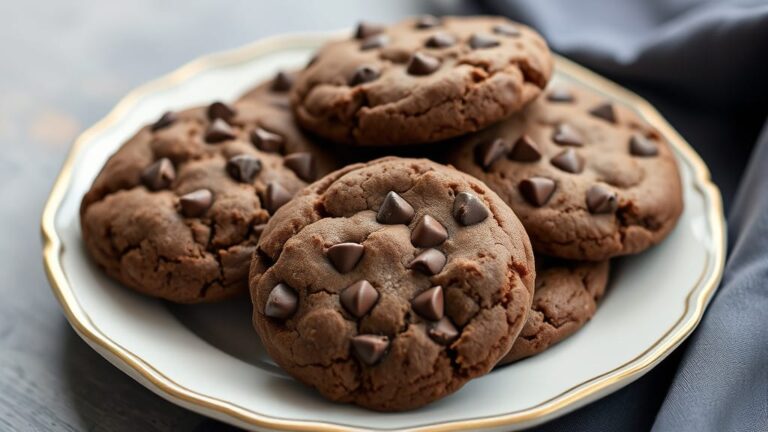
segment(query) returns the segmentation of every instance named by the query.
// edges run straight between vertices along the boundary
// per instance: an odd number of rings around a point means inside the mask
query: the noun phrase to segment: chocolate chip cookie
[[[384,158],[364,164],[349,165],[309,186],[275,215],[263,232],[251,267],[250,286],[254,309],[253,322],[269,354],[287,372],[332,400],[355,403],[374,410],[389,411],[412,409],[451,394],[472,378],[485,374],[508,352],[527,317],[533,292],[534,262],[527,236],[513,212],[483,183],[451,168],[422,159]]]
[[[388,27],[365,23],[360,24],[351,38],[326,44],[299,75],[292,91],[292,103],[298,122],[308,130],[337,142],[366,146],[373,145],[406,145],[431,142],[478,130],[515,112],[538,95],[546,85],[552,73],[553,61],[547,45],[541,36],[530,28],[500,17],[450,17],[438,18],[428,16],[406,20]]]
[[[483,181],[509,204],[523,223],[537,252],[574,260],[604,260],[614,256],[637,253],[661,241],[675,226],[683,207],[681,182],[674,156],[665,138],[631,110],[585,88],[570,85],[553,87],[519,114],[478,133],[458,139],[457,149],[448,157],[448,162]]]
[[[293,123],[288,104],[287,90],[279,78],[260,86],[233,105],[215,102],[208,106],[167,113],[132,137],[110,158],[83,199],[81,207],[81,224],[84,243],[95,262],[113,278],[142,293],[176,302],[188,303],[214,301],[246,292],[249,262],[262,228],[272,214],[306,184],[333,168],[333,159],[303,135]]]
[[[537,272],[533,302],[527,321],[509,353],[500,361],[499,365],[507,364],[539,353],[570,336],[586,324],[596,312],[598,303],[605,291],[608,282],[609,270],[609,261],[593,262],[579,262],[548,259],[536,256]]]

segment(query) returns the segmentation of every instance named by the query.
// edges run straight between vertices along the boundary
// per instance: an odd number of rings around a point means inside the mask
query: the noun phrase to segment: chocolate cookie
[[[448,162],[483,181],[509,204],[524,224],[536,252],[576,260],[604,260],[614,256],[637,253],[661,241],[675,226],[683,207],[681,182],[674,156],[665,138],[628,108],[605,99],[603,95],[573,86],[552,88],[522,112],[486,130],[460,139],[456,151],[448,157]]]
[[[83,199],[81,207],[81,224],[84,243],[94,260],[112,277],[139,292],[177,302],[187,303],[213,301],[245,292],[250,259],[261,230],[271,215],[297,191],[317,176],[332,170],[332,159],[302,135],[293,123],[287,101],[287,89],[275,88],[277,80],[262,85],[232,106],[218,102],[205,107],[166,113],[154,123],[143,128],[123,145],[108,161]]]
[[[528,315],[535,276],[532,253],[526,234],[512,211],[481,182],[453,169],[422,159],[389,158],[348,166],[311,185],[278,212],[264,230],[251,268],[250,285],[254,309],[253,322],[269,354],[287,372],[332,400],[355,403],[375,410],[392,411],[416,408],[454,392],[472,378],[485,374],[508,352]]]
[[[537,272],[533,302],[527,321],[509,353],[497,365],[507,364],[539,353],[570,336],[586,324],[596,312],[598,302],[605,292],[609,274],[609,261],[593,262],[571,262],[559,260],[548,260],[536,257]]]
[[[500,17],[451,17],[437,18],[428,16],[409,20],[387,27],[362,23],[351,38],[326,44],[299,75],[292,93],[292,103],[298,121],[303,127],[336,142],[360,145],[401,145],[431,142],[478,130],[515,112],[538,95],[551,76],[553,61],[547,45],[541,36],[530,28]]]

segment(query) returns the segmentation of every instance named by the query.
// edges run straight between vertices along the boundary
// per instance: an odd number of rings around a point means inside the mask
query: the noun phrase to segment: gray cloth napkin
[[[540,430],[630,431],[635,430],[676,431],[768,431],[768,122],[768,5],[764,2],[729,2],[690,0],[559,0],[537,1],[487,0],[479,2],[483,8],[532,25],[545,35],[554,50],[629,87],[650,100],[705,159],[725,199],[729,233],[729,251],[724,278],[699,327],[685,344],[646,376],[618,392],[573,413],[542,426]]]

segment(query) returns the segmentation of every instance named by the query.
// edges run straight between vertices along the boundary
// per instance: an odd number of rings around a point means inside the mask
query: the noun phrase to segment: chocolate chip
[[[372,366],[379,362],[386,352],[389,346],[389,340],[387,336],[373,335],[369,334],[357,335],[351,339],[351,343],[357,357],[364,363],[369,366]]]
[[[284,144],[284,138],[280,135],[259,127],[250,132],[250,141],[260,150],[266,152],[279,152]]]
[[[600,185],[594,185],[587,191],[586,198],[586,203],[590,212],[595,214],[608,213],[614,213],[618,206],[617,195],[612,191]]]
[[[440,25],[441,23],[440,19],[432,15],[424,15],[419,17],[416,22],[415,27],[419,29],[426,29],[435,27]]]
[[[298,152],[287,155],[284,159],[284,165],[293,171],[301,179],[307,182],[311,182],[315,180],[316,176],[316,172],[314,158],[309,152]]]
[[[217,119],[221,119],[228,123],[235,116],[236,112],[233,108],[226,104],[219,101],[217,101],[209,105],[207,112],[208,118],[212,121]]]
[[[487,208],[479,198],[473,194],[466,192],[460,192],[455,198],[453,206],[453,216],[458,222],[465,226],[473,225],[483,221],[489,216],[489,212]]]
[[[279,283],[273,288],[268,297],[265,307],[264,314],[268,317],[280,320],[284,320],[290,318],[295,313],[298,308],[298,297],[295,291],[285,283]]]
[[[632,155],[644,157],[655,156],[658,154],[658,148],[655,143],[646,137],[638,133],[636,133],[631,136],[629,144],[630,148],[630,152]]]
[[[412,75],[428,75],[436,71],[440,66],[440,60],[434,57],[418,52],[411,56],[407,66],[407,72]]]
[[[499,40],[488,35],[480,33],[476,33],[471,36],[469,40],[469,44],[471,48],[476,49],[482,49],[495,47],[501,44],[500,43]]]
[[[555,191],[556,185],[555,181],[551,179],[543,177],[533,177],[523,180],[519,185],[519,190],[523,197],[531,204],[539,207],[545,205],[549,200]]]
[[[557,87],[559,88],[555,88],[547,94],[547,100],[551,102],[556,102],[560,103],[573,102],[574,98],[573,93],[566,89],[561,87]]]
[[[573,148],[568,148],[557,155],[553,158],[551,160],[552,165],[564,171],[571,173],[580,173],[583,169],[583,161]]]
[[[582,146],[583,144],[583,139],[580,133],[573,127],[566,123],[559,123],[555,128],[552,136],[552,140],[556,143],[561,145]]]
[[[374,81],[380,76],[380,71],[376,68],[372,66],[366,65],[362,65],[357,68],[353,76],[349,81],[349,86],[354,86]]]
[[[264,200],[265,207],[270,214],[274,214],[278,209],[291,200],[292,196],[289,191],[284,188],[281,184],[276,181],[272,181],[267,184]]]
[[[293,84],[294,80],[293,74],[288,73],[284,71],[279,71],[274,78],[271,86],[271,90],[277,92],[284,92],[290,90]]]
[[[355,33],[355,38],[360,39],[365,39],[369,37],[383,32],[385,28],[381,25],[372,23],[364,22],[360,22],[357,27]]]
[[[150,127],[151,131],[154,132],[165,128],[177,121],[178,117],[175,113],[171,111],[167,111],[154,123]]]
[[[537,144],[527,135],[522,135],[515,143],[508,156],[512,160],[520,162],[534,162],[541,159],[541,152]]]
[[[209,143],[218,143],[224,141],[233,139],[236,137],[236,133],[226,121],[217,118],[210,124],[205,133],[205,141]]]
[[[337,271],[342,274],[351,271],[358,263],[362,257],[364,251],[364,247],[362,244],[350,242],[346,242],[336,244],[328,248],[326,255]]]
[[[444,315],[444,301],[442,287],[440,286],[435,286],[425,291],[414,297],[411,303],[414,310],[418,314],[424,318],[434,321],[440,320]]]
[[[432,247],[442,244],[447,239],[448,234],[445,228],[435,219],[429,215],[424,215],[412,231],[411,238],[412,244],[417,247]]]
[[[262,163],[258,158],[248,155],[243,154],[232,157],[228,160],[226,166],[226,171],[234,180],[245,183],[251,183],[256,176],[258,175],[262,168]]]
[[[213,200],[212,192],[208,189],[199,189],[183,195],[179,199],[182,215],[189,217],[195,217],[200,216],[206,212],[211,205]]]
[[[589,111],[590,114],[594,116],[602,119],[612,123],[616,123],[616,117],[614,108],[612,104],[607,102],[596,107]]]
[[[446,256],[440,251],[436,249],[427,249],[415,257],[409,264],[409,268],[431,276],[439,273],[445,265],[447,260]]]
[[[377,213],[377,222],[384,224],[408,224],[413,217],[414,213],[413,207],[399,195],[393,191],[389,191]]]
[[[389,43],[389,37],[385,34],[378,34],[365,38],[360,45],[361,50],[367,50],[379,48],[383,47]]]
[[[510,151],[510,145],[507,140],[500,138],[495,138],[497,139],[490,140],[483,143],[477,147],[477,159],[479,164],[485,169],[490,168],[493,164],[495,162]]]
[[[344,308],[351,314],[357,318],[361,318],[371,310],[378,300],[380,295],[376,289],[366,280],[361,280],[344,289],[339,295],[340,301]]]
[[[492,29],[494,33],[510,37],[515,37],[521,35],[521,33],[517,27],[513,25],[509,24],[497,24],[499,25],[494,25]]]
[[[448,317],[443,317],[442,319],[432,324],[428,331],[429,336],[438,343],[445,345],[449,344],[457,338],[459,334],[458,330],[453,324]]]
[[[162,158],[145,168],[141,176],[142,183],[149,189],[154,191],[169,188],[176,176],[174,166],[168,158]]]
[[[455,37],[447,33],[443,32],[439,32],[429,37],[425,43],[425,46],[431,48],[445,48],[454,45],[456,41]]]

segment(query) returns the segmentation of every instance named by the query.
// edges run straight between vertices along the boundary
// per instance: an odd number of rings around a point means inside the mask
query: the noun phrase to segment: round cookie
[[[322,47],[307,67],[299,73],[291,98],[297,121],[306,129],[337,142],[364,146],[375,145],[405,145],[432,142],[478,130],[518,111],[545,87],[552,73],[553,61],[545,40],[531,28],[500,17],[450,17],[438,18],[428,16],[409,19],[388,27],[362,23],[351,38],[329,43]]]
[[[518,338],[511,349],[497,365],[503,365],[543,352],[551,346],[567,338],[586,324],[596,312],[598,303],[605,291],[608,282],[609,270],[609,261],[593,262],[571,262],[559,260],[547,260],[537,256],[536,261],[537,272],[534,298],[528,318]]]
[[[526,319],[532,297],[535,272],[529,240],[513,212],[481,182],[451,168],[422,159],[384,158],[364,164],[350,165],[319,180],[278,211],[263,232],[251,267],[250,286],[254,307],[253,322],[264,345],[276,363],[301,382],[315,388],[327,398],[383,411],[410,410],[448,395],[473,378],[487,373],[509,350]]]
[[[303,135],[293,123],[287,100],[287,89],[278,87],[275,81],[261,85],[231,107],[218,101],[208,106],[166,113],[152,125],[145,126],[110,158],[81,202],[81,226],[84,243],[92,258],[112,277],[141,293],[183,303],[209,302],[246,292],[249,262],[262,228],[272,214],[297,191],[316,177],[333,170],[332,159]]]
[[[681,181],[674,156],[664,137],[630,110],[584,88],[562,86],[551,89],[517,115],[478,133],[457,140],[458,146],[446,160],[457,168],[482,180],[509,204],[523,223],[537,252],[558,257],[577,260],[605,260],[614,256],[637,253],[661,241],[674,228],[683,208]]]

